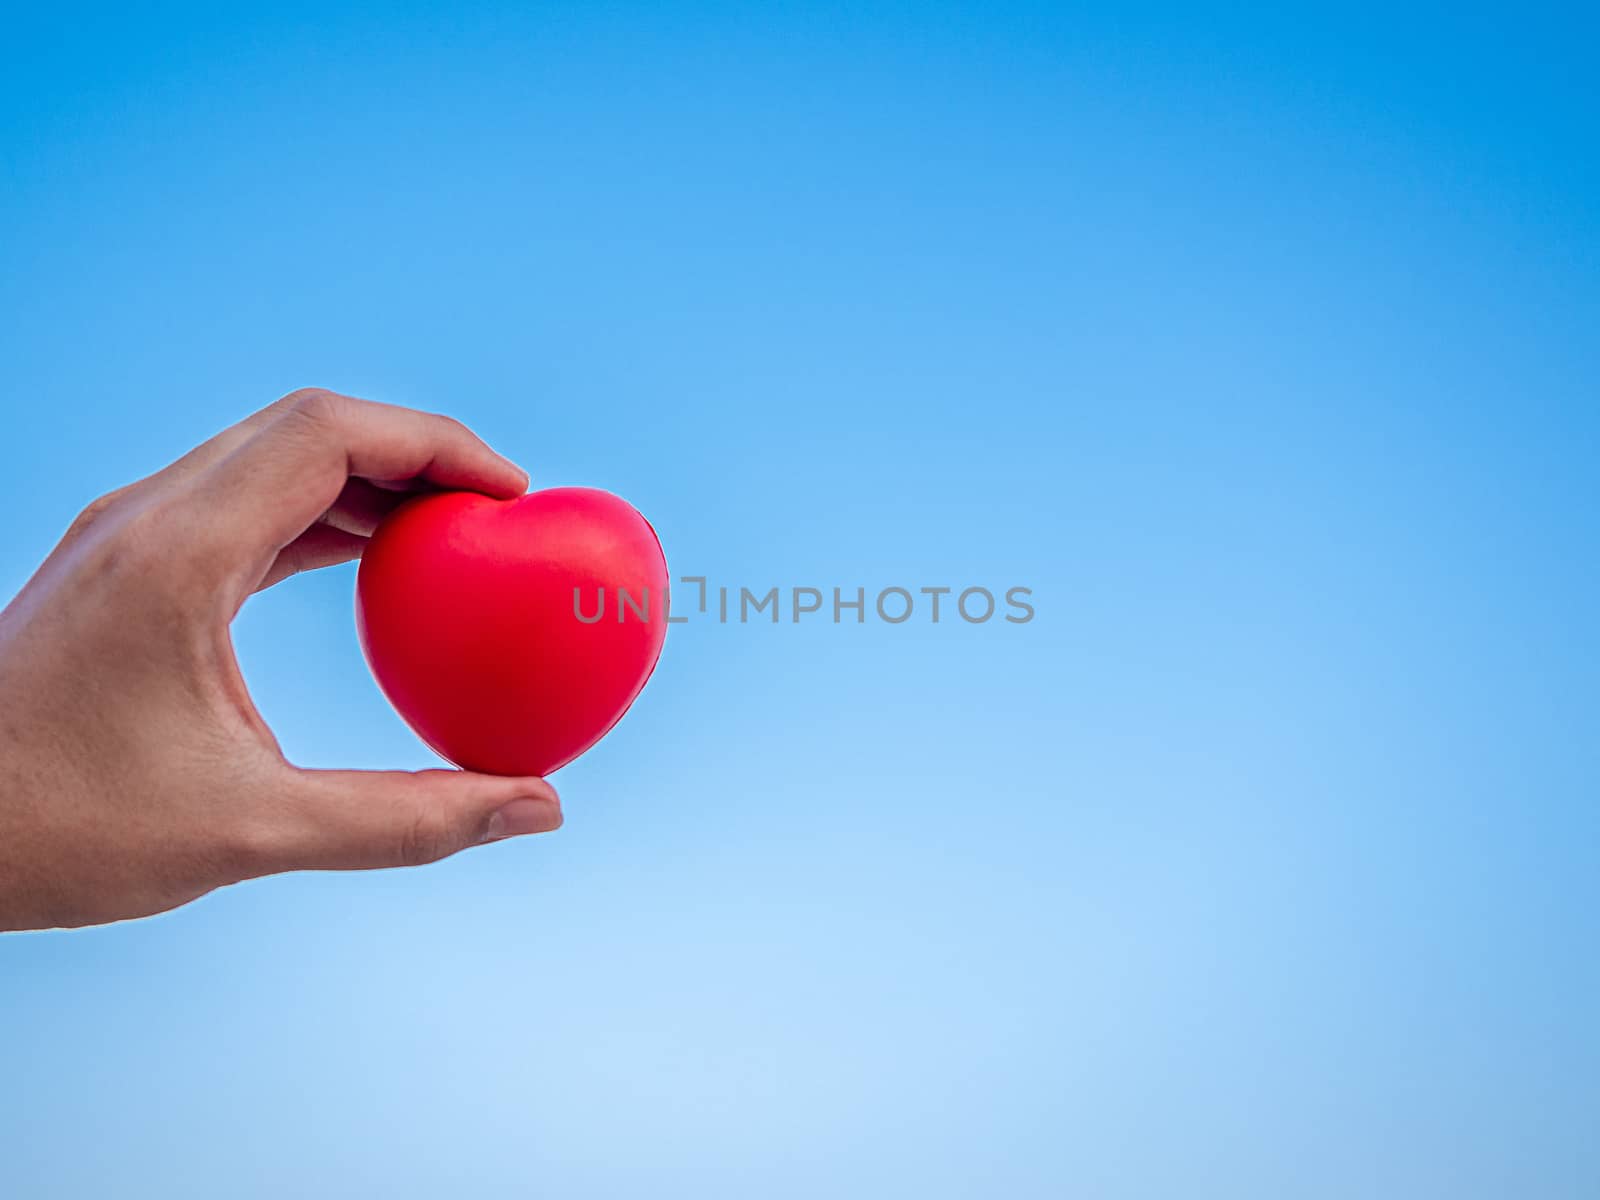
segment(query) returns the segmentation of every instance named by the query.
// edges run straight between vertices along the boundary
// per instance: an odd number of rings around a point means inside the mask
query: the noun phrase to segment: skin
[[[228,625],[248,595],[301,572],[358,558],[377,522],[412,490],[431,487],[473,490],[501,498],[523,494],[528,476],[449,418],[309,389],[291,394],[220,434],[162,471],[92,502],[0,618],[0,930],[79,926],[156,914],[243,879],[292,870],[359,869],[425,864],[487,841],[556,829],[562,821],[558,797],[546,781],[439,770],[417,772],[305,770],[289,763],[250,699],[233,653]]]

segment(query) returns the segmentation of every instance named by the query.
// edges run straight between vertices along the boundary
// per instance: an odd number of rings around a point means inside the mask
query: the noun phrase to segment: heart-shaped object
[[[553,488],[506,501],[459,491],[410,500],[381,524],[362,556],[356,591],[357,625],[364,654],[382,691],[413,730],[439,754],[465,769],[505,775],[545,775],[568,763],[599,741],[620,719],[643,688],[657,661],[666,635],[668,599],[667,567],[656,532],[635,508],[608,492],[587,488]]]

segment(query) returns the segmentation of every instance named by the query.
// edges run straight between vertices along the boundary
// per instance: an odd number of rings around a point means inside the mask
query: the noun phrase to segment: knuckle
[[[402,829],[398,847],[398,857],[402,866],[419,866],[438,861],[451,853],[455,847],[450,828],[441,815],[424,804],[420,804]]]
[[[132,485],[127,485],[91,500],[79,513],[72,522],[69,528],[69,533],[79,533],[98,522],[117,506],[131,490]]]
[[[311,396],[326,389],[307,388],[298,388],[284,394],[260,410],[256,417],[279,417],[294,409]]]
[[[96,543],[96,552],[102,557],[101,568],[114,573],[142,576],[148,573],[158,574],[163,557],[161,545],[171,527],[163,511],[166,506],[146,505],[129,512]],[[94,514],[86,510],[87,519],[91,524],[104,515],[104,510]]]
[[[327,389],[315,387],[301,387],[293,390],[281,397],[277,404],[289,407],[296,407],[331,394]]]
[[[292,393],[286,398],[290,412],[303,420],[316,424],[326,425],[336,422],[343,413],[343,399],[326,389],[306,388]]]
[[[350,401],[336,394],[319,389],[305,389],[285,398],[283,413],[273,424],[267,437],[274,442],[291,447],[294,453],[300,455],[323,453],[330,455],[343,452],[344,430]]]

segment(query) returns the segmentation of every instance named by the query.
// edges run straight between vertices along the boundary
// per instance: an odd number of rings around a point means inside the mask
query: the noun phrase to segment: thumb
[[[472,846],[515,836],[555,830],[563,823],[558,795],[547,782],[538,777],[510,778],[454,770],[400,771],[296,770],[294,833],[286,841],[277,870],[363,869],[421,865],[439,860]]]

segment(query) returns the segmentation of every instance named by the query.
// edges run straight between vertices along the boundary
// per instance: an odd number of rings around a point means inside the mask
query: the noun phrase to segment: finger
[[[313,525],[278,553],[255,589],[259,591],[296,574],[358,559],[366,548],[369,538],[327,525],[319,523]]]
[[[339,496],[322,517],[321,522],[354,534],[370,536],[385,517],[412,495],[381,487],[364,479],[352,478],[347,481]]]
[[[277,554],[254,590],[260,591],[296,574],[359,559],[364,552],[369,538],[383,519],[408,497],[378,487],[364,480],[352,478],[347,482],[338,499],[322,517]]]
[[[540,778],[507,778],[450,770],[408,772],[296,770],[297,786],[288,836],[282,838],[270,870],[341,870],[423,865],[470,847],[515,836],[555,830],[563,819],[555,790]]]
[[[418,479],[439,487],[470,490],[504,498],[520,495],[527,485],[526,473],[493,451],[459,422],[447,417],[325,393],[319,393],[288,407],[205,473],[201,500],[232,516],[227,534],[249,546],[286,544],[335,504],[350,476],[389,481]]]

